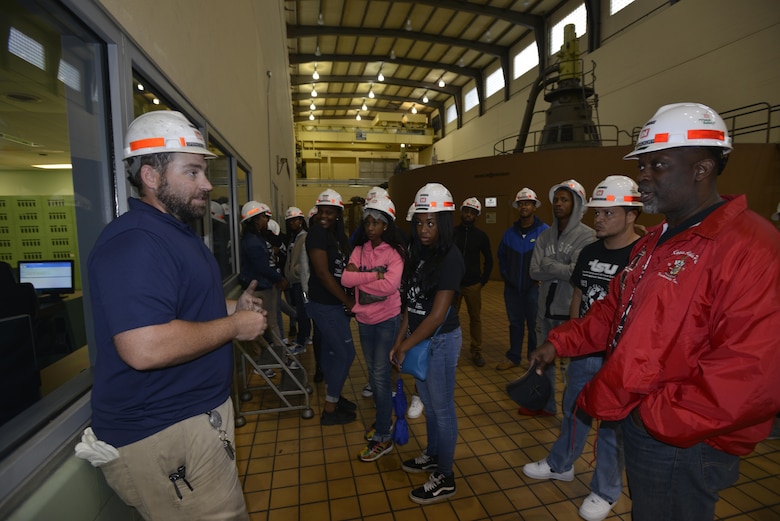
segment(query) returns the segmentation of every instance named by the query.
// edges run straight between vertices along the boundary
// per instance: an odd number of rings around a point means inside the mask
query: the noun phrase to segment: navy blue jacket
[[[537,283],[530,277],[529,270],[533,251],[537,240],[540,234],[550,227],[535,216],[531,228],[523,229],[520,224],[520,220],[516,221],[504,234],[498,249],[498,258],[501,275],[506,284],[524,293]]]

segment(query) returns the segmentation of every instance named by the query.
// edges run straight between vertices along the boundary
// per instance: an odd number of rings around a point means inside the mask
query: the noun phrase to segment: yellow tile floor
[[[425,417],[409,420],[410,441],[370,464],[356,459],[364,444],[364,431],[375,421],[373,399],[360,396],[367,377],[354,320],[353,333],[358,352],[342,395],[358,404],[357,421],[345,426],[321,426],[319,420],[325,385],[311,383],[310,403],[316,415],[311,419],[303,419],[299,410],[246,415],[247,424],[236,429],[237,461],[250,516],[253,521],[315,520],[319,521],[376,520],[578,520],[578,508],[590,489],[593,433],[583,454],[575,464],[576,478],[573,482],[541,481],[528,478],[522,473],[522,465],[545,457],[558,434],[561,417],[530,418],[517,415],[515,404],[504,393],[505,384],[524,370],[498,372],[495,367],[504,357],[508,340],[508,326],[504,309],[502,283],[490,282],[483,290],[483,355],[487,362],[485,368],[474,367],[468,355],[468,320],[464,305],[460,313],[465,347],[458,368],[455,396],[459,423],[459,440],[455,456],[457,494],[452,500],[423,507],[408,500],[409,489],[426,481],[427,474],[408,474],[401,469],[402,460],[418,456],[425,445]],[[759,443],[754,453],[742,459],[738,484],[723,492],[717,508],[717,519],[741,520],[780,520],[780,440]],[[239,405],[244,411],[279,407],[280,398],[271,390],[253,392],[251,399]],[[628,487],[607,519],[631,519]],[[300,358],[312,379],[314,362],[311,346]],[[406,396],[410,399],[415,385],[411,377],[404,376]],[[260,385],[260,378],[253,375],[248,385]],[[301,396],[290,396],[290,403],[301,404]]]

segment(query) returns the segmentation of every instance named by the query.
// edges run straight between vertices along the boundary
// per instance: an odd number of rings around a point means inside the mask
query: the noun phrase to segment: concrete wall
[[[151,59],[217,130],[249,163],[253,178],[253,198],[269,201],[273,182],[280,191],[279,208],[285,208],[294,203],[294,179],[288,179],[286,173],[276,174],[276,156],[286,157],[292,167],[295,163],[294,138],[285,29],[284,1],[279,0],[232,0],[228,3],[205,0],[167,0],[163,2],[151,0],[95,0],[110,13],[130,36],[149,55]]]
[[[662,104],[684,101],[702,102],[722,112],[761,101],[780,105],[780,67],[780,47],[776,43],[780,37],[780,6],[776,0],[751,0],[743,2],[728,0],[685,0],[675,3],[642,0],[635,3],[605,22],[602,47],[582,55],[587,67],[594,60],[597,66],[595,88],[599,98],[599,123],[616,125],[626,131],[642,126]],[[440,162],[493,155],[493,145],[502,138],[515,135],[519,132],[531,84],[538,73],[534,69],[512,82],[512,98],[507,102],[489,100],[490,109],[481,117],[464,119],[467,123],[457,131],[454,124],[447,125],[447,135],[434,145]],[[543,114],[534,117],[531,130],[541,130],[544,124]],[[549,105],[540,97],[534,107],[543,111]],[[431,152],[421,153],[421,161],[429,164]],[[581,37],[580,48],[587,52],[587,37]],[[608,2],[603,0],[604,11],[608,14]],[[571,10],[565,7],[560,10],[563,15]],[[515,52],[529,43],[524,41]],[[581,0],[571,0],[572,7]]]

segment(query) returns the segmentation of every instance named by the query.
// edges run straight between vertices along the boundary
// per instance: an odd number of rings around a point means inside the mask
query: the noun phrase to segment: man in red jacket
[[[591,416],[608,422],[622,420],[626,465],[634,520],[713,520],[719,491],[731,486],[738,477],[739,456],[747,454],[769,434],[775,412],[780,410],[780,343],[776,330],[780,317],[780,236],[767,220],[748,210],[745,196],[719,196],[716,183],[732,148],[726,125],[713,109],[693,102],[662,106],[641,131],[635,150],[624,158],[638,160],[638,186],[645,212],[664,214],[666,221],[648,231],[634,248],[625,270],[613,278],[607,298],[594,304],[583,319],[570,321],[554,330],[531,357],[544,367],[557,356],[574,356],[606,351],[605,365],[583,389],[576,403]]]

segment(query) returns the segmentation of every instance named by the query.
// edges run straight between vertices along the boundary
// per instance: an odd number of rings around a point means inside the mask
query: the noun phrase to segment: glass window
[[[503,70],[501,67],[488,76],[486,80],[486,96],[488,97],[495,93],[504,88],[505,84]]]
[[[518,78],[533,68],[538,66],[539,62],[537,42],[534,42],[525,48],[513,57],[513,80]]]
[[[464,112],[466,112],[478,105],[479,101],[476,87],[475,87],[466,92],[464,99]]]
[[[582,36],[586,33],[587,26],[586,21],[587,14],[584,2],[559,22],[552,27],[551,36],[550,55],[554,54],[559,51],[564,42],[564,27],[569,24],[575,24],[575,32],[578,38]]]
[[[610,0],[610,16],[613,15],[634,2],[634,0]]]
[[[12,371],[19,379],[3,378],[0,391],[0,426],[24,411],[29,406],[42,400],[43,415],[54,414],[49,397],[91,365],[87,342],[93,333],[82,294],[87,256],[105,222],[114,214],[113,170],[109,155],[108,120],[106,111],[105,46],[75,20],[61,21],[69,15],[29,7],[27,2],[4,0],[0,3],[8,38],[0,50],[0,82],[7,93],[0,104],[0,260],[2,264],[2,306],[0,340],[0,363],[7,377]],[[52,273],[61,273],[62,284],[52,284]],[[9,317],[20,315],[30,317],[15,321]],[[27,416],[12,425],[26,425]],[[20,297],[8,300],[11,291]],[[15,351],[15,363],[8,356]],[[31,284],[19,284],[21,278]]]
[[[451,123],[457,119],[457,109],[455,104],[453,102],[453,104],[446,108],[446,123],[447,124]]]

